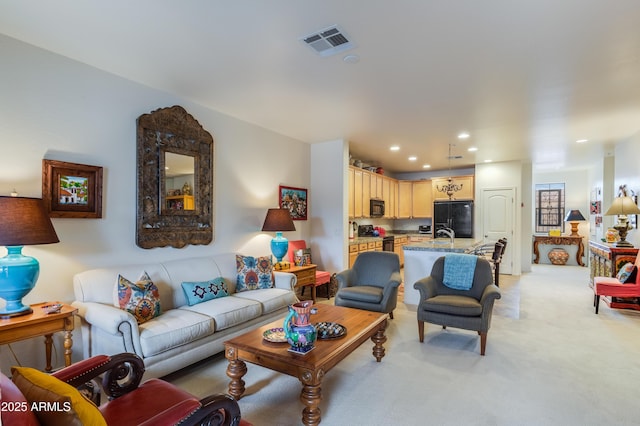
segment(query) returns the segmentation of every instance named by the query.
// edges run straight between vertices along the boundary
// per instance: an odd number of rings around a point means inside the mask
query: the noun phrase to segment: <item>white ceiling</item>
[[[449,144],[455,144],[452,154],[464,157],[450,162],[453,168],[490,161],[531,160],[537,170],[581,166],[611,152],[613,144],[640,131],[640,0],[360,0],[234,0],[52,0],[48,1],[0,0],[0,32],[13,37],[132,80],[187,98],[216,110],[309,143],[340,139],[350,140],[353,156],[392,172],[420,171],[426,162],[434,169],[447,169]],[[302,42],[300,37],[334,24],[341,27],[357,47],[332,57],[321,57]],[[472,135],[467,141],[458,141],[455,135],[464,130]],[[347,53],[359,56],[357,64],[342,61]],[[402,147],[397,153],[388,151],[393,143]],[[406,160],[410,154],[419,157],[414,164]],[[479,147],[476,153],[466,152],[469,146]],[[577,139],[589,139],[588,143],[576,144]]]

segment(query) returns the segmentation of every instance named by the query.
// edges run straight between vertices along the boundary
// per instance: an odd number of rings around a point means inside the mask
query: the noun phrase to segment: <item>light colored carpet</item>
[[[601,303],[599,316],[594,314],[592,291],[588,285],[588,268],[573,266],[534,265],[533,271],[520,277],[501,276],[502,299],[497,302],[484,358],[479,355],[479,337],[476,333],[427,324],[424,344],[418,342],[415,308],[400,303],[387,329],[387,352],[381,363],[376,363],[371,353],[372,345],[369,341],[324,376],[322,391],[322,425],[389,425],[393,424],[470,425],[640,425],[640,338],[640,311],[614,310]],[[249,364],[245,378],[247,392],[239,402],[243,417],[256,425],[301,425],[300,383],[297,379]],[[227,392],[226,359],[220,354],[199,364],[169,376],[171,382],[199,396]]]

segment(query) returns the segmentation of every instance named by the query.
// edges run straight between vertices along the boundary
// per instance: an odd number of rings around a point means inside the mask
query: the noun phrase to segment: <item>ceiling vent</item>
[[[336,25],[335,25],[307,35],[301,38],[310,48],[321,56],[330,56],[355,47],[355,44],[350,41],[344,31]]]

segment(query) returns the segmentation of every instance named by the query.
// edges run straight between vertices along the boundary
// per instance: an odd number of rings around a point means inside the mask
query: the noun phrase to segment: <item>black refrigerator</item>
[[[446,227],[453,229],[455,233],[455,237],[466,238],[473,238],[473,201],[438,201],[434,203],[434,229],[437,233],[438,229]]]

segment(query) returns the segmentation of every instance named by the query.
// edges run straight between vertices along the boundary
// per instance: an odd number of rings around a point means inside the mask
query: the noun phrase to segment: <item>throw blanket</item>
[[[444,268],[444,273],[443,282],[447,287],[458,290],[469,290],[472,286],[475,270],[477,260],[477,256],[467,254],[449,253],[445,255]]]

